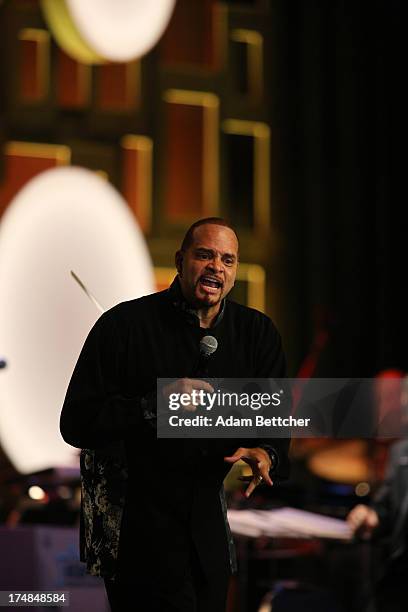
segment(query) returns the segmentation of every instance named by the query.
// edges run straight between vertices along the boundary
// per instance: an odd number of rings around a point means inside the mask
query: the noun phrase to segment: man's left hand
[[[228,463],[233,464],[242,459],[244,461],[252,468],[252,477],[249,485],[245,492],[245,496],[249,497],[258,485],[262,482],[264,482],[272,487],[273,483],[269,475],[269,473],[271,466],[271,460],[269,455],[265,449],[257,447],[255,448],[243,448],[241,447],[231,456],[223,458]]]

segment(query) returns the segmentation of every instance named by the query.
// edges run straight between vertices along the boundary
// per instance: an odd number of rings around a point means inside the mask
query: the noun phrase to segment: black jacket
[[[228,541],[219,492],[230,466],[222,458],[244,444],[239,440],[227,440],[212,446],[199,440],[176,440],[156,439],[156,433],[145,417],[147,400],[155,389],[157,378],[193,377],[199,357],[199,340],[210,331],[199,327],[199,319],[185,306],[176,281],[169,290],[119,304],[102,315],[88,335],[70,382],[61,415],[61,433],[69,444],[83,449],[81,459],[83,493],[81,551],[91,573],[111,577],[126,570],[132,558],[144,558],[142,581],[152,575],[161,583],[176,584],[186,571],[190,547],[194,544],[205,572],[215,579],[229,570]],[[278,332],[269,318],[257,311],[226,300],[221,314],[210,333],[218,339],[218,349],[210,359],[209,377],[279,378],[285,376],[285,361]],[[274,468],[286,476],[288,440],[267,440],[273,447],[278,461]],[[255,439],[251,446],[259,445]]]

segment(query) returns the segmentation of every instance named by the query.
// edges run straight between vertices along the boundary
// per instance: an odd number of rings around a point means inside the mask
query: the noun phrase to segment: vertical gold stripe
[[[219,208],[219,131],[219,104],[217,96],[212,96],[212,103],[204,105],[204,137],[203,148],[204,152],[203,163],[203,192],[204,216],[217,216]]]
[[[140,108],[141,98],[141,60],[136,60],[127,63],[126,68],[126,92],[125,96],[126,100],[126,108]]]
[[[259,233],[268,233],[270,224],[270,128],[265,124],[258,124],[255,133],[254,162],[255,173],[254,188],[255,218],[255,227]]]
[[[255,43],[248,43],[248,57],[249,79],[249,87],[251,95],[255,100],[259,101],[262,99],[263,91],[263,40],[261,35],[259,35],[259,40]]]
[[[221,69],[227,65],[228,59],[228,9],[227,5],[217,4],[213,8],[213,13],[212,17],[214,38],[214,52],[217,68]]]
[[[88,105],[90,101],[91,85],[91,77],[92,73],[90,64],[85,64],[81,62],[77,62],[78,78],[79,96],[85,105]]]

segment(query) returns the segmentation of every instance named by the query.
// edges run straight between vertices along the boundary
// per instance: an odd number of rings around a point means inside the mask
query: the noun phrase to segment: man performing
[[[278,332],[269,318],[261,313],[226,299],[235,282],[238,263],[238,241],[235,231],[221,218],[208,218],[196,222],[188,231],[176,256],[177,276],[168,290],[118,304],[100,317],[88,335],[71,379],[61,414],[61,432],[65,441],[81,450],[81,470],[83,495],[81,533],[81,557],[90,573],[104,577],[109,600],[113,611],[139,610],[143,612],[224,612],[231,565],[230,536],[221,492],[223,481],[232,464],[243,458],[252,468],[252,478],[246,492],[247,497],[263,481],[272,486],[271,477],[286,477],[288,440],[249,441],[220,440],[156,439],[156,378],[180,378],[163,390],[165,395],[171,392],[190,392],[194,389],[214,390],[204,377],[253,378],[281,378],[285,376],[285,361]],[[200,373],[200,340],[210,332],[218,340],[218,348],[208,361],[206,375]]]

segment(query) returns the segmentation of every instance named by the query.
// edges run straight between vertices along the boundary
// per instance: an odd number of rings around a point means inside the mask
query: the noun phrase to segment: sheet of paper
[[[344,540],[351,540],[352,532],[346,521],[306,511],[288,507],[272,510],[228,510],[228,517],[233,533],[255,537],[263,535],[271,537],[303,537],[307,538],[314,537]]]

